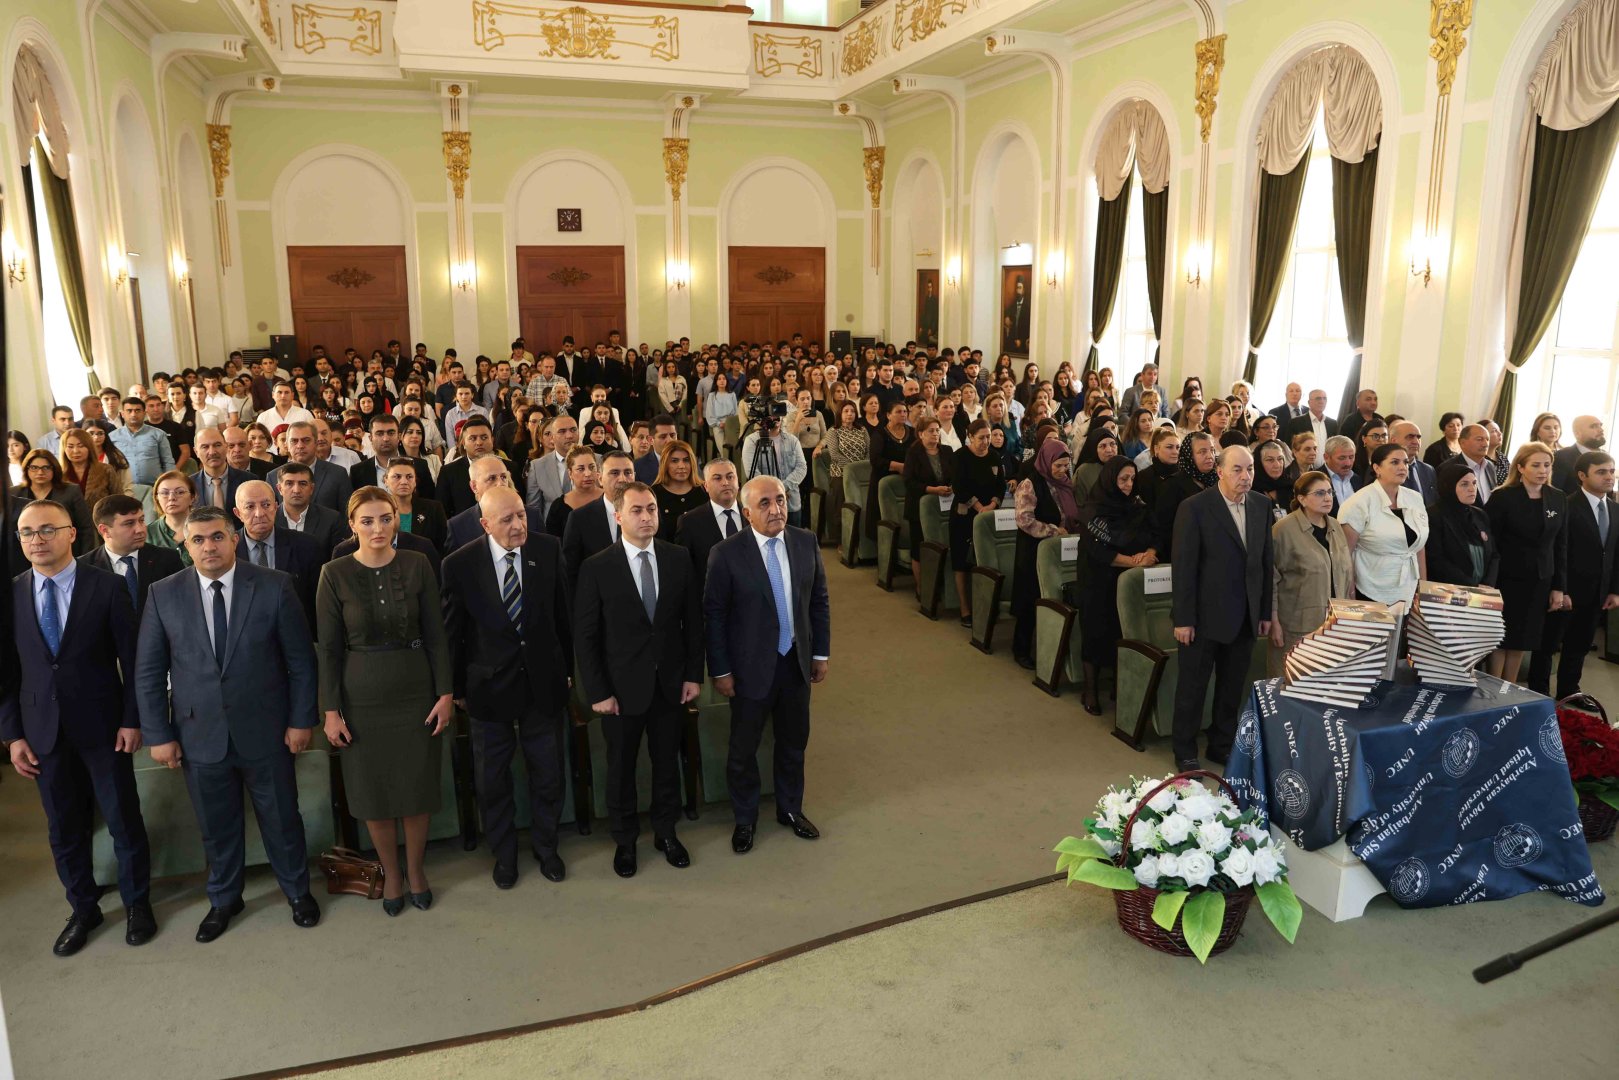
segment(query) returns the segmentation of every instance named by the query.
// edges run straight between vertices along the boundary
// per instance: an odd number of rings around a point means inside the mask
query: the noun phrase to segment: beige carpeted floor
[[[1074,831],[1101,788],[1122,776],[1169,771],[1167,746],[1138,755],[1107,734],[1111,719],[1086,717],[1072,692],[1055,701],[1032,687],[1002,641],[998,656],[981,656],[953,621],[927,622],[903,592],[881,593],[870,572],[830,564],[835,648],[830,682],[816,690],[806,810],[825,836],[806,844],[766,819],[755,852],[741,859],[729,852],[730,814],[718,806],[680,829],[695,866],[676,872],[643,843],[641,874],[627,883],[611,874],[612,843],[604,834],[563,840],[569,880],[553,886],[527,861],[517,890],[499,893],[488,879],[488,856],[438,844],[430,853],[436,908],[387,920],[375,903],[334,897],[317,930],[294,929],[272,879],[262,870],[249,875],[248,910],[219,942],[204,948],[191,940],[206,905],[197,881],[163,883],[153,890],[162,932],[148,947],[128,949],[112,919],[76,959],[57,960],[48,949],[67,912],[49,858],[37,796],[13,775],[0,784],[1,990],[19,1077],[216,1077],[287,1067],[505,1028],[626,1004],[813,938],[1050,872],[1052,843]],[[949,1072],[927,1016],[1002,1017],[947,1026],[979,1043],[973,1061],[1009,1061],[1013,1052],[1054,1064],[1048,1075],[1134,1074],[1135,1051],[1110,1028],[1158,1008],[1178,1017],[1218,997],[1239,1005],[1229,1016],[1254,1039],[1298,1027],[1303,1017],[1243,955],[1280,944],[1258,923],[1212,979],[1127,946],[1095,898],[1043,889],[1063,897],[1048,944],[1075,982],[1029,980],[984,966],[982,996],[969,979],[947,996],[908,980],[911,945],[890,953],[857,983],[813,983],[771,1011],[710,1015],[699,1028],[710,1036],[640,1062],[576,1061],[571,1076],[762,1075],[743,1063],[779,1030],[801,1039],[798,1072],[834,1076]],[[1380,899],[1364,922],[1338,928],[1310,915],[1281,986],[1310,986],[1309,1022],[1409,1034],[1414,1000],[1428,1001],[1437,1030],[1459,1009],[1454,972],[1577,918],[1574,906],[1532,898],[1413,918]],[[850,1021],[848,1007],[886,979],[912,991],[918,1016],[880,1028]],[[1480,1004],[1467,1018],[1481,1032],[1521,1021]],[[1376,1036],[1379,1067],[1395,1068],[1408,1038]],[[1185,992],[1144,997],[1135,986],[1161,971]],[[1052,1027],[1031,1032],[1011,1021],[1036,1006],[1052,1009]],[[1604,990],[1554,999],[1592,1016]],[[610,1029],[603,1023],[561,1036],[590,1047]],[[1594,687],[1619,689],[1609,665],[1592,663]],[[1083,1055],[1112,1044],[1106,1067],[1085,1068]],[[1220,1031],[1200,1024],[1186,1034],[1204,1046]],[[961,940],[952,951],[986,958],[974,941]],[[703,1009],[711,990],[673,1007]],[[1016,918],[993,933],[1018,938]]]

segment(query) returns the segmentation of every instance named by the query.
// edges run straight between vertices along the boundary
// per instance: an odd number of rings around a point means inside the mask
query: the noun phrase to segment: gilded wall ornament
[[[570,287],[591,279],[593,275],[576,267],[562,267],[547,275],[547,279],[565,287]]]
[[[679,17],[663,15],[637,16],[600,14],[579,6],[546,7],[493,0],[472,0],[474,42],[486,51],[502,50],[512,38],[539,38],[542,42],[537,55],[548,58],[622,60],[615,48],[645,48],[650,58],[668,62],[679,58]]]
[[[270,0],[258,0],[258,23],[261,30],[272,44],[278,44],[277,34],[270,6]]]
[[[1221,34],[1197,42],[1195,48],[1196,63],[1195,110],[1200,119],[1201,140],[1205,143],[1209,141],[1225,59],[1224,54],[1226,35]]]
[[[206,133],[214,183],[215,199],[224,199],[224,186],[230,171],[231,139],[231,130],[229,125],[207,124]]]
[[[884,17],[880,15],[860,23],[847,37],[844,43],[840,66],[844,75],[853,75],[869,66],[877,59],[882,39]]]
[[[356,289],[376,279],[373,275],[359,267],[350,267],[341,269],[327,276],[327,280],[346,289]]]
[[[892,48],[897,51],[903,47],[904,39],[919,43],[947,25],[943,18],[945,14],[964,14],[968,6],[967,0],[896,0],[894,20],[891,41]]]
[[[886,146],[876,146],[864,148],[864,169],[866,185],[872,209],[880,209],[885,160]]]
[[[306,55],[324,51],[329,45],[346,44],[350,53],[372,57],[382,52],[381,11],[360,7],[344,8],[294,3],[291,8],[293,23],[293,46]]]
[[[775,265],[770,265],[754,274],[754,277],[773,287],[784,283],[796,277],[796,273],[783,267]]]
[[[752,36],[754,49],[754,66],[756,75],[766,78],[774,77],[786,70],[808,78],[818,78],[822,75],[823,42],[819,39],[808,35],[796,36],[754,32]]]
[[[687,175],[689,160],[689,138],[664,138],[663,143],[663,159],[667,181],[673,199],[677,201],[681,198]]]
[[[1448,96],[1453,88],[1459,59],[1467,44],[1465,34],[1471,28],[1475,0],[1431,0],[1430,26],[1429,31],[1432,42],[1428,54],[1437,62],[1437,83],[1440,96]]]
[[[464,199],[465,187],[470,169],[470,132],[445,131],[443,135],[443,148],[445,164],[448,177],[451,182],[455,199]]]

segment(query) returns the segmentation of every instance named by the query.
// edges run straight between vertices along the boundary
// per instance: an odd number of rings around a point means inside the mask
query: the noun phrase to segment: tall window
[[[1294,234],[1292,251],[1273,319],[1258,364],[1254,402],[1264,409],[1284,401],[1287,383],[1299,382],[1306,393],[1317,388],[1327,391],[1330,412],[1338,407],[1352,360],[1344,319],[1334,232],[1332,169],[1323,115],[1318,111],[1300,211]]]
[[[1124,258],[1121,276],[1107,330],[1098,344],[1099,364],[1113,369],[1116,386],[1128,386],[1144,364],[1152,360],[1157,342],[1154,332],[1148,293],[1147,264],[1141,205],[1144,194],[1137,178],[1132,176]]]
[[[72,406],[77,411],[80,399],[89,393],[88,378],[69,319],[43,190],[40,185],[41,171],[50,167],[36,151],[29,171],[33,190],[33,206],[38,217],[35,223],[37,267],[33,268],[39,283],[42,305],[45,359],[49,383],[54,403]]]
[[[1619,156],[1614,155],[1593,219],[1551,327],[1520,373],[1510,435],[1514,447],[1528,439],[1535,414],[1553,411],[1562,419],[1564,445],[1573,442],[1572,419],[1578,415],[1600,415],[1611,443],[1619,426],[1619,291],[1614,284],[1614,268],[1619,265]]]

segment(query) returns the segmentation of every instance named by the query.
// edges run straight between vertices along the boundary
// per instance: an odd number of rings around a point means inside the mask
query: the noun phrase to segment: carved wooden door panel
[[[611,329],[627,334],[626,311],[625,258],[622,246],[591,245],[555,246],[516,247],[516,259],[520,329],[529,352],[557,351],[564,335],[572,335],[578,347],[589,350],[597,341],[606,342]]]
[[[297,246],[288,248],[289,278],[294,331],[301,356],[308,356],[312,344],[324,345],[329,356],[339,356],[350,345],[364,355],[394,339],[402,341],[406,355],[411,352],[408,284],[404,246],[380,245],[376,246]]]
[[[825,342],[825,249],[817,247],[766,247],[732,246],[728,249],[730,316],[729,340],[770,341],[789,340],[794,333],[802,333],[807,341]]]

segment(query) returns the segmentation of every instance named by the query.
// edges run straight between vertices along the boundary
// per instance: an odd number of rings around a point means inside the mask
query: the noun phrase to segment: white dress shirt
[[[508,564],[505,556],[514,551],[520,556],[514,561],[520,590],[523,582],[523,562],[520,549],[508,549],[503,546],[491,536],[486,536],[488,547],[494,566],[497,589],[503,587],[505,574]]]
[[[350,470],[362,460],[360,456],[345,446],[338,445],[334,443],[331,447],[327,461],[342,468],[346,471]]]
[[[1329,435],[1326,428],[1324,416],[1319,418],[1312,413],[1308,413],[1313,434],[1317,444],[1318,448],[1324,448]]]
[[[214,640],[213,581],[198,572],[197,579],[199,585],[207,639],[211,644]],[[227,625],[230,620],[234,597],[234,577],[237,568],[235,564],[217,579],[223,586],[223,594],[226,611]]]
[[[710,500],[709,506],[715,517],[722,539],[727,536],[727,521],[726,514],[730,513],[738,532],[749,527],[741,514],[740,505],[734,504],[727,509]]]
[[[281,510],[287,528],[294,532],[303,533],[309,516],[307,507],[302,517],[295,518],[290,506],[283,504]]]
[[[1225,499],[1222,492],[1222,497],[1237,529],[1241,542],[1245,549],[1247,544],[1245,502],[1245,496],[1239,496],[1236,501]]]
[[[1487,457],[1476,462],[1463,454],[1460,455],[1462,463],[1475,475],[1477,483],[1477,500],[1479,505],[1485,505],[1491,492],[1494,478],[1494,470],[1492,462]]]

